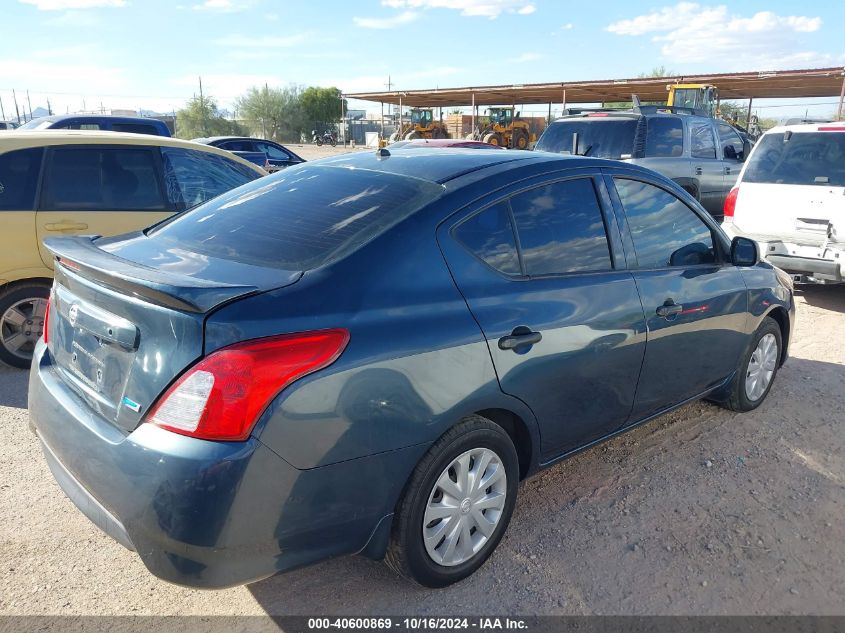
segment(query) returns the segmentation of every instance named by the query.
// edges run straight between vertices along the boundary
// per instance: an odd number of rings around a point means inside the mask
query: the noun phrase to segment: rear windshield
[[[440,195],[444,188],[429,181],[373,171],[305,164],[289,168],[275,175],[261,178],[218,197],[150,230],[149,237],[165,244],[212,257],[233,260],[254,265],[299,271],[310,270],[345,256]]]
[[[559,153],[575,153],[583,155],[611,159],[630,158],[633,153],[637,122],[637,118],[614,119],[596,118],[591,120],[580,119],[554,122],[543,134],[536,145],[537,150]],[[577,149],[573,152],[575,140],[574,134],[577,134]]]
[[[790,133],[768,133],[759,140],[746,168],[743,178],[743,182],[758,183],[804,185],[822,185],[845,186],[845,132],[812,132]]]

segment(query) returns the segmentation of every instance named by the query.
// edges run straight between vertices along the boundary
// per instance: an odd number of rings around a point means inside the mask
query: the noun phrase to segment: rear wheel
[[[24,284],[13,286],[0,294],[0,360],[15,367],[26,368],[30,366],[35,346],[43,331],[50,285],[40,282],[28,282]]]
[[[434,444],[416,468],[396,509],[390,543],[385,560],[390,567],[403,576],[429,587],[443,587],[459,581],[474,573],[489,557],[500,541],[510,520],[516,500],[519,471],[517,454],[511,439],[502,428],[481,416],[470,416],[450,430]]]
[[[765,399],[771,388],[779,368],[782,346],[782,335],[779,325],[772,318],[766,317],[756,332],[747,351],[741,359],[735,376],[729,388],[728,399],[720,404],[734,411],[745,412],[757,408]]]
[[[522,130],[515,130],[513,134],[513,146],[517,149],[523,150],[527,148],[528,144],[528,135]]]

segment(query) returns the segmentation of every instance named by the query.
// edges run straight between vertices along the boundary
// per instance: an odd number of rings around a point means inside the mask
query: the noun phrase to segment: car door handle
[[[498,346],[501,350],[505,350],[520,351],[524,348],[526,348],[538,343],[542,340],[542,334],[539,332],[535,332],[524,326],[520,326],[514,329],[512,333],[499,339]]]
[[[696,167],[695,168],[695,174],[697,175],[701,175],[703,174],[703,170],[702,167],[698,166]]]
[[[61,221],[59,222],[48,223],[44,225],[45,229],[49,231],[66,231],[85,230],[89,227],[87,223]]]
[[[675,303],[672,299],[667,299],[663,305],[659,306],[656,310],[657,315],[664,318],[681,313],[683,310],[683,306]]]
[[[730,174],[731,172],[731,168],[728,166],[727,165],[724,169],[724,173],[726,174]]]

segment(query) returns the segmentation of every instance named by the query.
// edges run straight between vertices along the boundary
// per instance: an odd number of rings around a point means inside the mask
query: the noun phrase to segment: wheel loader
[[[718,117],[718,91],[715,86],[708,84],[672,84],[667,86],[668,93],[667,106],[689,108],[696,114],[701,116]]]
[[[530,133],[529,124],[519,118],[519,111],[514,117],[514,107],[501,107],[488,109],[489,123],[480,133],[481,140],[492,145],[502,146],[513,149],[527,149],[530,142],[536,141],[536,136]]]
[[[410,121],[404,121],[402,127],[391,135],[389,140],[391,143],[399,140],[432,139],[451,138],[445,126],[439,121],[434,121],[433,109],[429,108],[413,108],[410,112]]]

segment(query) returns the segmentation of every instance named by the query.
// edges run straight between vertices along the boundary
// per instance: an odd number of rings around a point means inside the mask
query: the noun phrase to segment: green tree
[[[176,136],[188,139],[209,136],[232,135],[243,135],[245,130],[235,121],[228,120],[218,108],[216,101],[212,97],[202,96],[204,97],[194,96],[185,106],[176,113]]]
[[[283,88],[269,88],[266,84],[262,87],[253,87],[237,100],[237,107],[242,118],[255,134],[264,138],[285,141],[299,140],[300,134],[306,128],[306,120],[304,116],[301,102],[302,88],[294,85]]]
[[[311,86],[307,88],[301,93],[300,102],[303,116],[306,122],[325,123],[336,121],[341,118],[341,103],[342,93],[337,87],[325,88]],[[344,113],[348,109],[345,98],[342,105]]]

